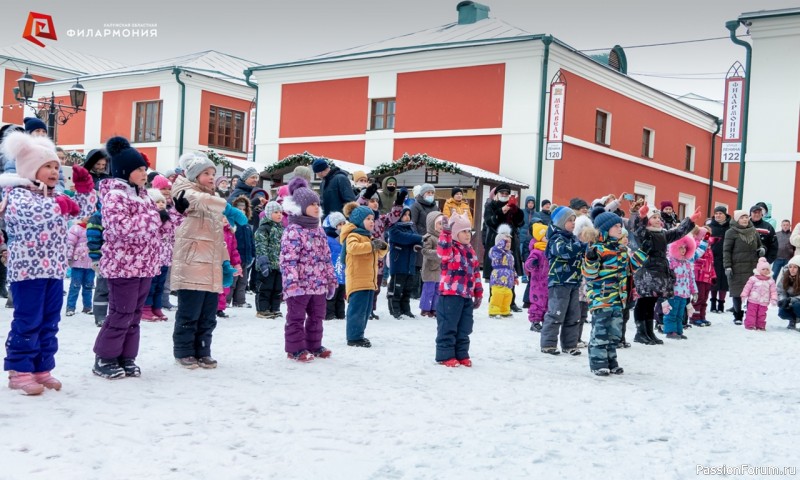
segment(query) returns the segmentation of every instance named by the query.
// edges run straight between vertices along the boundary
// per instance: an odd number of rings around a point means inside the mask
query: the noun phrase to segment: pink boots
[[[168,318],[163,312],[160,308],[151,308],[152,314],[160,321],[166,321],[169,319]]]
[[[62,383],[48,372],[41,372],[39,373],[34,373],[32,374],[35,381],[46,388],[58,391],[62,388]]]
[[[165,321],[169,319],[164,315],[161,309],[155,309],[151,306],[145,305],[142,310],[142,315],[141,319],[144,321],[152,322],[161,321]]]

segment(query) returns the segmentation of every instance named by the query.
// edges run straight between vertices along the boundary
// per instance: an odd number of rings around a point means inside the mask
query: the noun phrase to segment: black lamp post
[[[43,107],[47,109],[48,131],[48,135],[55,143],[55,125],[57,121],[59,125],[65,125],[71,116],[81,111],[85,111],[83,107],[85,101],[86,91],[80,83],[76,82],[69,90],[71,107],[65,107],[62,102],[56,103],[55,97],[52,91],[49,103],[35,100],[31,100],[37,82],[26,70],[25,74],[17,80],[18,87],[14,88],[15,99],[31,107]],[[34,108],[36,117],[41,119],[44,116]]]

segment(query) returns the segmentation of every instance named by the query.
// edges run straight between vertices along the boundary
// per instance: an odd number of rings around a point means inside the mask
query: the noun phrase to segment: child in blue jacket
[[[404,207],[401,213],[400,220],[388,229],[387,234],[389,242],[389,252],[390,258],[389,265],[390,277],[387,296],[389,301],[389,311],[395,318],[400,319],[404,316],[411,318],[416,318],[410,308],[410,300],[416,286],[416,262],[417,252],[422,251],[422,236],[416,233],[414,224],[411,220],[409,207]]]
[[[342,320],[346,318],[345,285],[345,269],[343,264],[339,261],[342,249],[342,245],[339,241],[339,237],[342,225],[347,221],[341,212],[333,212],[327,216],[323,222],[323,228],[326,234],[328,243],[331,253],[331,259],[337,280],[337,287],[333,298],[327,300],[325,320]]]

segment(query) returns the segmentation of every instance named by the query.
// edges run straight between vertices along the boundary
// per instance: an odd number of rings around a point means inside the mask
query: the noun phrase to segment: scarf
[[[289,224],[295,224],[305,229],[313,229],[319,227],[320,223],[319,218],[315,217],[311,217],[306,215],[289,215],[288,220]]]

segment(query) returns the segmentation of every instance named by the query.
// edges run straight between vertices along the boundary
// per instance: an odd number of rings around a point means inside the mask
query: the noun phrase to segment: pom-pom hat
[[[42,166],[52,161],[59,162],[53,142],[47,137],[34,137],[22,132],[16,131],[7,135],[3,141],[2,146],[3,153],[10,158],[12,158],[16,161],[17,174],[21,177],[32,181],[36,180],[36,174]]]
[[[111,174],[113,177],[128,181],[131,173],[139,168],[148,166],[144,158],[136,149],[132,147],[127,139],[121,136],[117,136],[109,139],[106,144],[106,149],[111,161]]]

